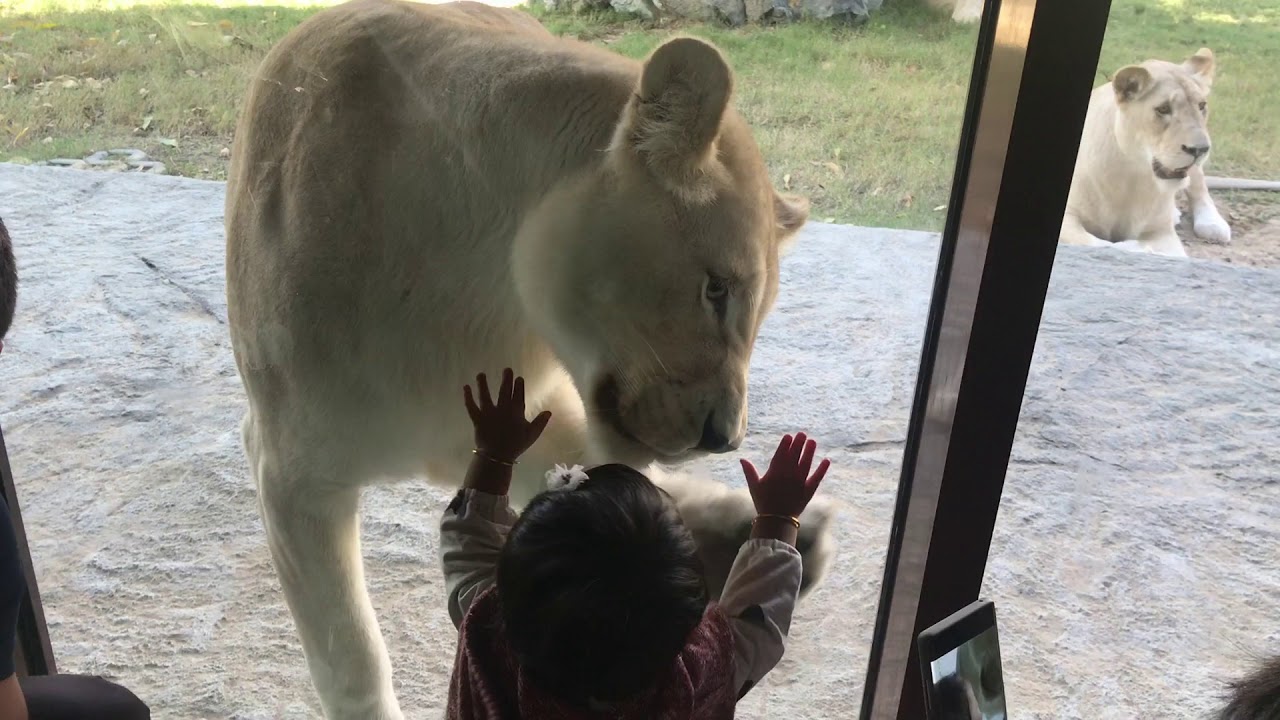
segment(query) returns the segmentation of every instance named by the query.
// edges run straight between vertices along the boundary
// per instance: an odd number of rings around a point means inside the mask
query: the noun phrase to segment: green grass
[[[815,218],[889,227],[940,229],[948,194],[977,29],[956,25],[905,0],[894,0],[861,28],[804,23],[772,28],[729,29],[698,25],[657,27],[608,15],[542,16],[553,31],[606,45],[625,55],[641,57],[674,31],[707,37],[725,51],[737,73],[737,104],[754,127],[777,184],[812,198]],[[84,156],[109,147],[140,147],[168,164],[170,171],[198,177],[225,178],[225,156],[248,77],[267,49],[321,4],[229,2],[177,5],[138,0],[91,2],[18,0],[0,8],[0,160],[21,161]],[[1097,83],[1120,66],[1151,57],[1179,60],[1203,45],[1214,49],[1220,65],[1213,99],[1214,173],[1273,178],[1280,174],[1280,126],[1275,98],[1280,98],[1280,3],[1273,0],[1115,0]]]

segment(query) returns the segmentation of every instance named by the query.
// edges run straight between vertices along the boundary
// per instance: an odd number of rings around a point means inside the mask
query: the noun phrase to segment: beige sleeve
[[[440,530],[440,555],[446,587],[448,612],[456,628],[459,628],[471,604],[480,594],[494,583],[497,563],[508,533],[517,516],[510,507],[508,496],[498,496],[463,488],[458,493],[443,513]]]
[[[778,540],[751,539],[741,547],[726,582],[720,601],[720,607],[730,619],[735,641],[735,683],[739,699],[758,683],[782,658],[802,578],[802,562],[800,554],[794,547]]]

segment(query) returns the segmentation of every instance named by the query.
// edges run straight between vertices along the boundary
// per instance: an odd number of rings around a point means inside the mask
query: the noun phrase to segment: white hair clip
[[[548,491],[568,491],[576,489],[587,480],[588,476],[581,465],[575,465],[568,467],[557,463],[553,469],[546,473]]]

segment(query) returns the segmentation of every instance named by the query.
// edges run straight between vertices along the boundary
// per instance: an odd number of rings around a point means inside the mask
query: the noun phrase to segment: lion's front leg
[[[1069,211],[1065,214],[1060,233],[1059,242],[1063,244],[1092,247],[1107,247],[1113,244],[1108,241],[1094,235],[1087,230],[1075,214]]]
[[[1193,231],[1196,236],[1210,242],[1225,244],[1231,242],[1231,228],[1218,210],[1210,195],[1202,167],[1196,166],[1189,171],[1189,183],[1187,190],[1191,206],[1193,222]]]
[[[745,488],[736,490],[716,481],[681,471],[670,471],[654,466],[647,471],[650,478],[674,497],[685,524],[689,528],[698,544],[705,570],[708,589],[712,598],[719,597],[740,547],[749,539],[752,522],[756,514],[749,492]],[[830,531],[830,522],[834,514],[830,503],[819,497],[812,500],[802,517],[797,546],[803,561],[801,597],[805,596],[820,583],[829,566],[835,550],[835,542]]]
[[[1137,242],[1145,252],[1172,257],[1188,257],[1185,247],[1180,237],[1172,229],[1166,230],[1162,230],[1144,234],[1138,238]]]

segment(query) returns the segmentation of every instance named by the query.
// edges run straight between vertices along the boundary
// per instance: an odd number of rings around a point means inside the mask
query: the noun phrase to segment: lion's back
[[[414,285],[423,302],[450,292],[442,278],[458,276],[469,259],[455,250],[469,245],[458,233],[468,219],[458,210],[475,204],[466,191],[476,185],[463,158],[469,151],[462,144],[474,102],[454,90],[471,84],[473,98],[502,71],[504,48],[555,41],[527,14],[471,3],[419,5],[393,0],[358,0],[316,13],[279,42],[266,57],[251,82],[236,133],[226,201],[228,299],[234,333],[259,334],[257,328],[285,325],[296,328],[298,341],[315,326],[352,329],[367,326],[367,318],[386,311],[385,288]],[[400,272],[428,274],[436,280],[426,284]],[[414,252],[431,264],[413,265]],[[403,246],[410,241],[420,244],[415,252]],[[389,256],[404,260],[388,266]]]

